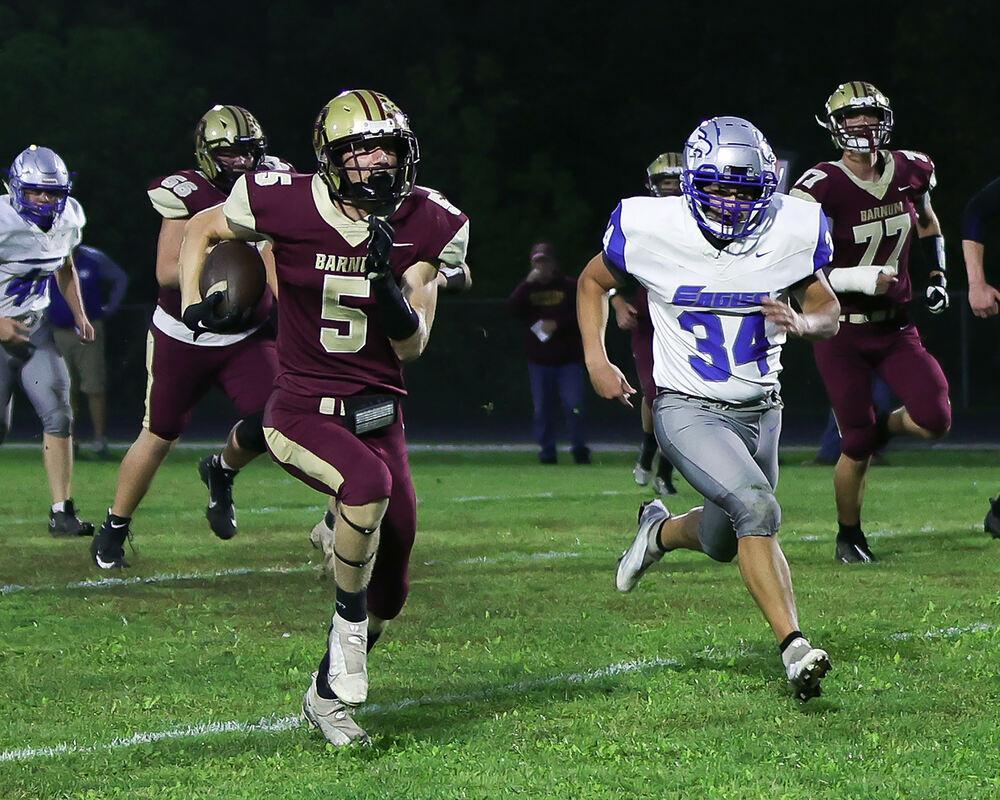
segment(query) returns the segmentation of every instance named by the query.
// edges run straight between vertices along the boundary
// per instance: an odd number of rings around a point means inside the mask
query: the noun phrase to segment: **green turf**
[[[137,551],[124,577],[157,579],[107,587],[72,585],[108,576],[89,565],[86,540],[52,540],[45,531],[47,491],[39,452],[0,450],[5,489],[0,504],[0,636],[0,798],[178,798],[633,798],[1000,798],[1000,587],[1000,543],[981,531],[987,497],[1000,487],[997,453],[917,450],[890,453],[891,465],[871,472],[865,524],[878,565],[835,565],[831,469],[798,465],[806,454],[786,452],[779,495],[784,509],[782,540],[792,567],[804,630],[834,659],[823,697],[803,705],[788,697],[773,640],[740,580],[738,569],[692,553],[670,554],[627,596],[613,591],[613,564],[633,535],[636,506],[650,494],[632,482],[630,453],[596,453],[593,466],[540,466],[531,453],[414,453],[420,522],[409,603],[371,656],[371,704],[356,717],[372,735],[374,747],[337,750],[295,720],[304,689],[323,649],[332,592],[306,539],[323,501],[263,459],[242,473],[236,487],[241,534],[229,543],[213,538],[203,517],[204,489],[195,472],[200,452],[177,451],[164,467],[134,523]],[[78,507],[98,523],[113,494],[117,464],[80,463],[76,475]],[[694,492],[681,481],[675,511],[695,504]]]

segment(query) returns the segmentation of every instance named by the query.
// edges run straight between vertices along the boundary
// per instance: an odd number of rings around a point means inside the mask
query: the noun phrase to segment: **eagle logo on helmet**
[[[70,174],[62,158],[50,148],[37,146],[33,144],[20,153],[15,159],[8,171],[10,192],[12,205],[20,216],[46,230],[51,227],[65,208],[72,186]],[[51,202],[41,202],[32,200],[27,197],[26,192],[45,192],[56,197]]]
[[[195,156],[198,167],[217,188],[228,193],[240,175],[257,170],[266,154],[266,138],[258,120],[247,109],[234,105],[214,105],[198,122],[195,132]],[[242,163],[234,163],[238,158]]]
[[[771,147],[761,132],[747,120],[738,117],[724,116],[703,121],[690,135],[683,150],[682,192],[698,225],[716,238],[724,240],[740,239],[750,235],[762,222],[778,184],[777,162]],[[710,187],[716,187],[713,192],[706,191]]]
[[[872,153],[889,143],[893,125],[893,114],[888,97],[870,82],[853,81],[841,84],[830,96],[825,105],[825,118],[816,117],[818,124],[830,132],[834,146],[847,151]],[[868,111],[877,121],[873,123],[853,123],[847,126],[845,119],[855,113]]]
[[[333,98],[320,112],[315,123],[313,141],[319,172],[334,199],[362,207],[371,212],[380,213],[390,212],[414,188],[419,155],[418,142],[410,127],[408,118],[397,105],[384,94],[368,90],[347,90]],[[361,171],[357,166],[345,166],[345,159],[367,152],[374,146],[393,151],[396,165],[377,166]]]

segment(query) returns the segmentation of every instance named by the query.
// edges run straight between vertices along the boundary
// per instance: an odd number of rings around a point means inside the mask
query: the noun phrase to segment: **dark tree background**
[[[567,271],[576,273],[598,248],[608,215],[621,197],[642,192],[645,165],[661,151],[680,149],[687,134],[705,117],[735,113],[756,122],[776,149],[793,155],[792,179],[814,163],[839,156],[813,117],[839,82],[870,80],[890,96],[897,117],[893,146],[929,152],[937,164],[939,184],[933,200],[949,243],[953,289],[964,287],[959,228],[961,210],[970,195],[993,177],[1000,83],[995,65],[997,11],[980,1],[817,4],[537,1],[522,3],[384,0],[380,3],[246,2],[223,6],[194,0],[147,0],[126,7],[117,0],[48,0],[44,3],[0,5],[0,165],[32,142],[55,148],[76,174],[74,191],[90,217],[84,241],[108,251],[132,276],[128,302],[147,304],[155,297],[154,258],[159,219],[144,194],[151,178],[194,165],[192,135],[196,120],[214,103],[243,104],[262,121],[270,151],[312,171],[311,125],[320,107],[344,88],[372,88],[389,94],[410,116],[422,148],[419,182],[442,191],[471,217],[474,291],[438,319],[435,345],[408,373],[413,401],[448,416],[434,399],[441,380],[459,362],[470,366],[471,381],[452,383],[453,392],[494,418],[528,420],[527,390],[509,321],[491,298],[504,298],[526,272],[528,245],[539,236],[555,241]],[[949,374],[959,406],[996,395],[988,374],[999,374],[993,328],[977,322],[981,353],[954,343],[960,316],[954,312],[920,327]],[[119,418],[134,424],[141,406],[144,310],[127,326],[118,317],[119,341],[111,343],[120,375],[138,376],[119,402]],[[789,346],[788,408],[808,409],[821,422],[826,404],[806,347]],[[995,366],[966,379],[967,365],[985,363]]]
[[[997,120],[998,77],[993,60],[997,16],[988,4],[967,0],[943,3],[883,2],[847,12],[809,3],[770,10],[764,4],[702,5],[664,2],[474,3],[443,1],[321,4],[299,0],[225,7],[187,0],[149,0],[127,8],[116,2],[51,0],[43,4],[0,5],[0,109],[0,164],[34,141],[57,149],[77,174],[75,192],[90,217],[85,240],[110,252],[134,276],[129,299],[145,302],[153,297],[153,261],[158,220],[143,192],[155,175],[192,165],[192,130],[197,119],[215,102],[244,104],[258,116],[269,136],[270,150],[311,171],[310,127],[318,108],[343,88],[365,87],[385,91],[409,113],[424,153],[419,180],[444,192],[473,219],[472,262],[480,296],[503,296],[523,272],[527,246],[536,235],[553,237],[573,270],[597,249],[607,216],[619,197],[640,192],[644,167],[659,151],[678,148],[700,119],[725,112],[754,120],[776,148],[797,153],[793,173],[837,154],[811,117],[842,80],[869,79],[889,94],[897,115],[894,145],[929,152],[937,162],[940,187],[933,198],[950,240],[953,266],[958,266],[958,219],[966,197],[996,173],[989,159]]]

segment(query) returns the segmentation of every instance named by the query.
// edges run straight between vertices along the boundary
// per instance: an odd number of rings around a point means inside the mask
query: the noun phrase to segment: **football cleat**
[[[49,515],[48,532],[55,537],[94,536],[95,527],[93,523],[82,521],[77,515],[72,498],[65,501],[64,511],[54,511],[50,510]]]
[[[311,683],[303,698],[302,717],[313,727],[319,730],[330,743],[339,747],[353,744],[370,745],[370,740],[367,734],[351,717],[346,706],[341,700],[324,698],[320,696],[316,688],[317,673],[313,673]]]
[[[335,550],[335,525],[336,521],[332,512],[328,508],[322,519],[313,528],[310,533],[309,540],[313,547],[321,551],[324,557],[324,571],[332,576],[334,572]]]
[[[90,551],[95,564],[102,569],[122,568],[130,566],[125,560],[124,542],[132,536],[129,523],[118,525],[113,524],[110,518],[106,518],[99,531],[91,543]]]
[[[836,545],[835,560],[842,563],[872,563],[877,561],[870,549],[863,533],[858,538],[846,539],[838,536]]]
[[[328,639],[328,648],[330,660],[327,677],[328,683],[333,692],[347,705],[357,705],[366,701],[368,690],[367,655],[367,620],[360,622],[351,622],[344,619],[338,613],[334,613]]]
[[[650,483],[652,476],[652,470],[644,468],[641,463],[637,461],[633,469],[633,476],[636,484],[640,486],[645,486]]]
[[[659,499],[641,503],[638,515],[638,528],[631,546],[624,551],[618,562],[616,574],[616,589],[624,593],[631,591],[647,569],[662,557],[663,553],[652,539],[652,531],[658,531],[660,522],[670,518],[670,513]]]
[[[990,508],[984,520],[984,531],[991,534],[993,538],[1000,538],[1000,497],[990,499]]]
[[[236,473],[221,466],[217,455],[211,455],[199,462],[198,469],[202,481],[209,490],[209,502],[206,508],[206,517],[214,534],[221,539],[227,540],[233,538],[237,532],[235,509],[232,494],[233,481]]]
[[[653,485],[656,492],[662,496],[671,496],[677,494],[677,490],[669,476],[663,477],[658,475],[655,479]]]
[[[787,665],[786,672],[789,684],[796,698],[804,702],[822,694],[821,683],[823,678],[831,668],[830,658],[826,651],[818,648],[811,648],[799,658]]]

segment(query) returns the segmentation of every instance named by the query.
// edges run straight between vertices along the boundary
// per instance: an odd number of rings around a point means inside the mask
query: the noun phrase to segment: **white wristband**
[[[836,292],[859,292],[870,295],[875,295],[879,276],[885,269],[880,266],[858,266],[854,267],[834,268],[828,273],[828,279],[831,286]]]

